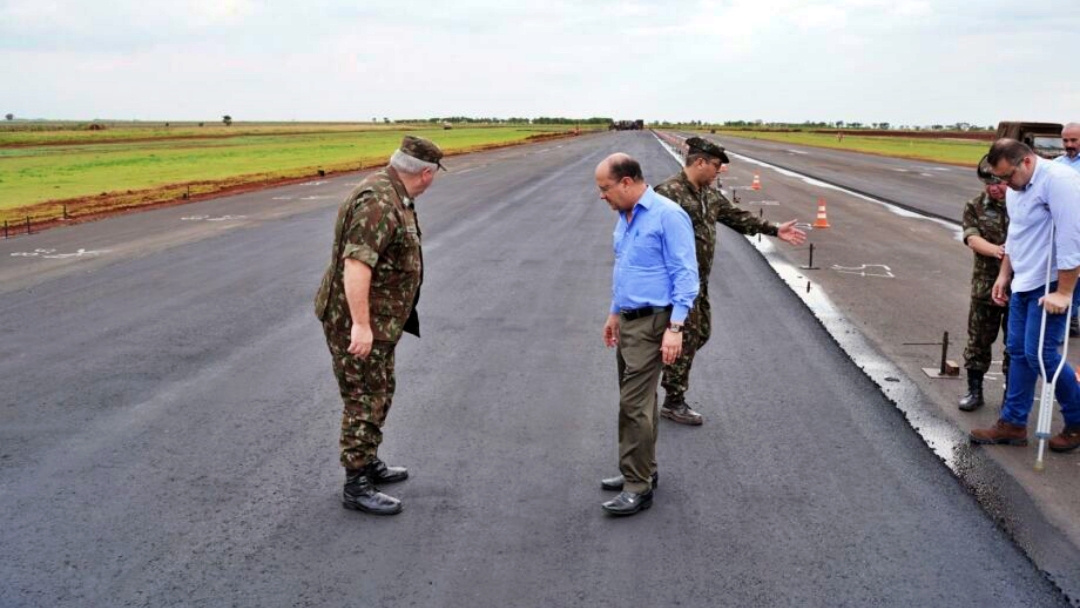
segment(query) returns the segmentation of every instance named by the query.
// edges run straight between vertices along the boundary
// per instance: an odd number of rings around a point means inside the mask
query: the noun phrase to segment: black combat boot
[[[376,457],[369,466],[369,476],[374,483],[384,484],[405,481],[408,477],[408,470],[404,467],[388,466],[380,459]]]
[[[682,396],[674,398],[668,394],[660,412],[661,416],[680,424],[698,426],[703,424],[703,417],[687,405]]]
[[[976,370],[968,370],[967,378],[968,382],[968,393],[959,400],[959,409],[968,412],[973,411],[984,405],[983,390],[983,380],[984,372]]]
[[[371,479],[371,465],[360,469],[347,469],[343,495],[343,507],[377,515],[393,515],[401,512],[402,506],[399,500],[380,492],[374,485]]]

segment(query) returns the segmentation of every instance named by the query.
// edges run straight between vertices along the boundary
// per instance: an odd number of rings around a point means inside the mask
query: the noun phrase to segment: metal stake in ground
[[[903,343],[903,345],[920,346],[942,346],[940,363],[938,368],[921,368],[930,378],[942,378],[946,379],[959,377],[959,365],[954,361],[948,360],[949,334],[945,331],[941,342],[937,343]]]
[[[1036,471],[1042,471],[1044,467],[1044,454],[1047,441],[1050,437],[1054,396],[1056,383],[1061,372],[1065,365],[1068,352],[1068,337],[1063,342],[1063,350],[1060,361],[1052,377],[1048,381],[1043,353],[1045,344],[1045,333],[1048,313],[1044,306],[1041,315],[1039,342],[1038,347],[1040,372],[1042,379],[1042,386],[1036,430],[1036,436],[1038,440],[1037,458],[1034,467]],[[1054,235],[1057,227],[1052,226],[1048,249],[1044,293],[1044,302],[1050,291],[1050,280],[1053,258]],[[1066,329],[1071,319],[1072,305],[1066,306]]]
[[[809,270],[819,269],[814,266],[813,262],[814,252],[814,244],[810,242],[809,247],[809,260],[807,265],[801,267],[802,269]]]

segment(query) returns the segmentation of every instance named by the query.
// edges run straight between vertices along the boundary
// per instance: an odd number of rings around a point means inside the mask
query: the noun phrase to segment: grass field
[[[95,197],[93,210],[98,213],[111,205],[126,207],[177,199],[187,193],[196,196],[239,185],[315,175],[318,170],[333,172],[383,164],[402,139],[405,129],[369,128],[308,124],[300,126],[280,125],[213,127],[214,136],[187,140],[188,132],[206,133],[210,128],[120,128],[98,131],[0,132],[0,221],[20,222],[29,214],[33,222],[60,214],[60,201],[72,202],[71,213],[79,213],[75,198]],[[450,154],[518,142],[539,134],[573,130],[571,126],[510,126],[410,129],[406,132],[430,138]],[[40,145],[27,145],[32,135]],[[113,139],[96,139],[105,134]]]
[[[716,134],[749,139],[758,139],[810,146],[821,147],[908,158],[974,167],[989,148],[989,142],[968,140],[862,136],[845,133],[843,140],[839,141],[835,135],[797,132],[759,132],[744,130],[718,130]]]

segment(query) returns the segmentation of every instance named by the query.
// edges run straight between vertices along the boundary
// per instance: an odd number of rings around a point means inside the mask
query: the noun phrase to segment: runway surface
[[[748,606],[1059,606],[1068,602],[994,524],[746,241],[725,230],[711,282],[715,333],[695,364],[691,397],[708,421],[698,429],[662,424],[658,457],[662,480],[653,509],[622,521],[602,515],[599,479],[615,472],[617,398],[614,353],[601,346],[601,330],[609,300],[613,212],[597,197],[592,171],[604,155],[623,150],[641,159],[653,184],[679,168],[649,133],[625,132],[457,158],[419,203],[427,266],[420,310],[424,338],[406,338],[398,348],[398,388],[381,456],[411,469],[410,481],[385,488],[406,503],[401,516],[381,519],[342,510],[336,448],[340,404],[311,300],[329,254],[336,203],[358,178],[352,176],[63,229],[0,244],[0,508],[6,516],[0,531],[0,606],[569,606],[573,605]]]
[[[923,161],[872,155],[852,152],[719,135],[710,137],[721,142],[731,151],[790,170],[813,176],[830,184],[836,185],[906,207],[912,210],[957,223],[962,221],[962,204],[958,207],[957,202],[968,200],[983,189],[973,168]]]

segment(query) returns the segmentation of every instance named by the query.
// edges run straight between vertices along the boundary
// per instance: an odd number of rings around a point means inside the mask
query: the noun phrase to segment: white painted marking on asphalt
[[[935,176],[931,173],[922,172],[921,171],[920,176],[927,177],[931,177]]]
[[[804,151],[796,150],[792,149],[788,149],[787,152],[794,154],[806,155],[810,153]]]
[[[880,264],[864,264],[857,267],[846,267],[838,265],[833,265],[830,269],[837,272],[858,275],[864,277],[895,278],[889,266]],[[875,271],[874,269],[880,269]]]
[[[234,220],[245,219],[247,215],[226,215],[218,217],[212,217],[208,215],[196,215],[194,216],[187,216],[180,218],[183,221],[213,221],[211,222]]]
[[[316,180],[318,181],[314,181],[304,182],[298,185],[302,186],[316,186],[325,184],[328,182],[321,180]]]
[[[900,217],[923,220],[939,224],[953,232],[955,239],[962,242],[963,232],[960,224],[928,216],[901,208],[887,202],[868,196],[857,193],[842,187],[832,185],[796,172],[774,166],[762,161],[729,151],[729,154],[753,164],[772,169],[783,175],[800,179],[806,183],[821,188],[842,192],[848,195],[881,205]]]
[[[88,250],[80,248],[76,251],[71,253],[56,253],[56,249],[36,249],[32,252],[16,252],[10,253],[11,257],[25,257],[30,258],[39,257],[45,259],[65,259],[75,257],[97,256],[109,252],[109,250]]]
[[[281,201],[293,200],[294,197],[290,196],[279,196],[277,197],[273,197],[272,200]]]
[[[317,200],[335,198],[328,195],[313,195],[311,196],[302,197],[298,200],[308,201],[309,200]]]

